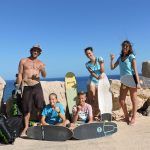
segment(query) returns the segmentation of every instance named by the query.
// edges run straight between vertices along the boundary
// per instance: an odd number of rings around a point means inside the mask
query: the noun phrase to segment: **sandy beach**
[[[150,117],[147,117],[141,116],[137,118],[137,121],[134,125],[130,126],[128,125],[124,122],[116,122],[118,126],[118,132],[110,136],[105,137],[101,138],[86,140],[70,140],[62,142],[41,141],[40,141],[28,139],[17,138],[14,144],[12,145],[8,145],[0,146],[0,150],[31,150],[35,149],[36,150],[43,150],[41,149],[48,150],[52,149],[55,150],[84,150],[82,149],[91,150],[98,150],[102,149],[103,150],[148,150],[150,146]]]

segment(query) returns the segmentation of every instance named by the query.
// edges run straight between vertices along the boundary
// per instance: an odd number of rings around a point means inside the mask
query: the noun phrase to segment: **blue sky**
[[[150,8],[150,0],[0,0],[0,53],[1,51],[0,60],[0,75],[6,79],[14,79],[15,77],[20,59],[29,56],[29,50],[34,44],[39,43],[44,51],[39,58],[41,60],[46,64],[47,76],[48,78],[55,77],[64,77],[67,71],[73,71],[78,76],[87,76],[88,74],[84,64],[88,60],[84,54],[84,48],[91,46],[94,48],[94,52],[96,56],[102,56],[105,61],[105,70],[107,74],[119,74],[119,70],[111,71],[109,67],[110,60],[109,59],[109,54],[114,53],[118,57],[121,48],[120,46],[122,41],[127,39],[131,41],[136,54],[138,69],[141,73],[141,63],[146,60],[150,60]]]

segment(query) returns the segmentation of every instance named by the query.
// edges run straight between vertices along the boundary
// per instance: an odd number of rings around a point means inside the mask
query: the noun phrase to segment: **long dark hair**
[[[130,54],[134,54],[135,55],[133,51],[131,42],[127,40],[123,41],[121,45],[122,47],[121,54],[120,55],[122,58],[124,54],[123,53],[123,47],[126,45],[130,46],[129,47],[129,51],[127,55],[128,57]]]

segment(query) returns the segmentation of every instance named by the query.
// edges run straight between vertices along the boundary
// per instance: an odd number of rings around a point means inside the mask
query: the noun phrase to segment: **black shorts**
[[[33,86],[25,86],[23,91],[22,100],[22,104],[23,114],[31,113],[32,109],[33,109],[33,105],[40,111],[42,110],[45,105],[45,103],[43,93],[42,88],[40,83],[37,84]]]

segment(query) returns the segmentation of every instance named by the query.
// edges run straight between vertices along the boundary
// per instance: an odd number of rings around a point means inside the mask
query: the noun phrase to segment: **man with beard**
[[[25,136],[26,134],[26,132],[29,126],[29,122],[32,108],[33,108],[33,104],[34,105],[38,112],[38,118],[43,108],[45,103],[44,100],[43,93],[40,82],[40,75],[41,73],[42,77],[46,77],[45,65],[39,60],[37,59],[40,54],[41,54],[42,50],[39,45],[34,45],[30,50],[30,56],[26,58],[21,59],[19,65],[18,71],[18,75],[17,82],[20,87],[22,87],[23,91],[22,96],[22,109],[24,117],[24,129],[21,135],[21,136]]]

